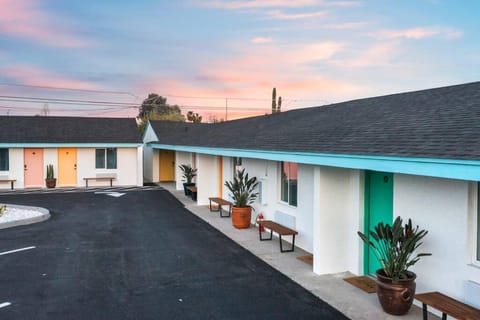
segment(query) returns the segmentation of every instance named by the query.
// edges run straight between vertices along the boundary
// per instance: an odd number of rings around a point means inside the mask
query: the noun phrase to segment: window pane
[[[115,148],[107,148],[107,168],[110,169],[116,169],[117,167],[117,149]]]
[[[96,167],[97,169],[101,168],[105,168],[105,149],[96,149]]]
[[[286,162],[282,162],[281,165],[281,200],[287,202],[288,202],[288,163]]]
[[[297,182],[298,168],[298,164],[296,163],[290,163],[289,166],[289,204],[293,206],[297,206]]]
[[[3,171],[8,171],[9,169],[9,154],[8,149],[3,148],[1,149],[0,150],[0,170]]]

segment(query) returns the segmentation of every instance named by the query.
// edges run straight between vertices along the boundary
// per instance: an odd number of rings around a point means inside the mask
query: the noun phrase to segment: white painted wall
[[[154,141],[158,141],[158,137],[150,125],[149,123],[146,127],[143,137],[143,141],[145,144],[143,148],[143,176],[146,182],[159,182],[159,172],[158,165],[159,167],[158,151],[148,146],[146,143]]]
[[[422,252],[431,252],[432,256],[422,258],[412,269],[417,275],[417,292],[437,290],[463,301],[466,299],[466,284],[468,280],[480,283],[480,268],[470,265],[472,256],[469,247],[469,205],[468,193],[469,183],[465,181],[397,174],[394,181],[394,212],[395,216],[401,215],[404,219],[412,218],[412,222],[429,231],[420,250]]]
[[[14,188],[24,188],[24,153],[23,148],[9,148],[9,171],[0,171],[0,176],[5,176],[11,179],[15,179],[17,180],[14,184]],[[11,187],[9,182],[1,182],[0,187],[2,189],[10,189]]]
[[[154,182],[153,160],[155,151],[158,153],[159,152],[150,147],[146,145],[145,145],[143,149],[143,176],[146,182]]]
[[[217,156],[205,155],[201,154],[197,154],[196,158],[197,162],[197,191],[197,205],[208,205],[209,203],[208,198],[218,196],[218,163]]]
[[[319,171],[319,211],[315,213],[315,233],[314,272],[320,274],[340,272],[348,270],[358,274],[360,270],[359,267],[361,241],[356,234],[359,229],[359,222],[363,214],[362,203],[363,193],[360,195],[360,187],[363,183],[359,170],[353,170],[327,167],[321,167]]]
[[[178,167],[183,164],[188,164],[192,165],[192,157],[191,153],[185,152],[176,152],[175,159],[176,166],[175,169],[175,173],[176,189],[179,190],[183,190],[183,183],[186,181],[183,181],[183,177],[182,170]],[[193,182],[197,181],[197,177],[193,178]]]
[[[142,168],[139,162],[139,153],[142,150],[137,148],[117,148],[117,169],[95,169],[95,148],[77,148],[77,186],[85,186],[85,182],[82,178],[89,177],[94,177],[98,174],[116,174],[116,178],[113,182],[113,185],[141,185],[142,181],[138,176],[142,172]],[[89,180],[89,186],[109,186],[109,181],[101,181]]]
[[[309,165],[299,165],[298,172],[298,206],[294,207],[280,201],[279,168],[279,162],[244,158],[242,160],[242,166],[250,176],[255,176],[262,184],[262,202],[259,198],[253,205],[252,222],[253,224],[257,215],[262,212],[267,220],[275,220],[275,212],[278,211],[295,219],[295,229],[300,233],[296,238],[296,245],[301,248],[309,252],[313,252],[313,202],[314,200],[312,188],[314,167]],[[224,157],[223,164],[223,168],[224,180],[231,180],[233,175],[233,162],[232,158]],[[228,190],[224,187],[224,199],[230,199]],[[288,236],[285,240],[290,241]]]

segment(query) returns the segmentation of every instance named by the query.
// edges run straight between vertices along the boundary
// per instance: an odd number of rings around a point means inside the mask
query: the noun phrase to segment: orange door
[[[77,186],[77,172],[76,174],[77,166],[77,150],[74,148],[58,148],[58,182],[59,186]]]
[[[43,167],[44,163],[43,156],[43,149],[24,149],[24,175],[25,187],[42,187],[44,184],[44,172]]]
[[[175,155],[174,151],[168,150],[159,150],[159,181],[174,181],[175,179]]]

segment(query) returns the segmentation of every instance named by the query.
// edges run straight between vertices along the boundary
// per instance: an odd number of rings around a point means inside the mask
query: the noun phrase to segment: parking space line
[[[9,302],[3,302],[5,303],[0,303],[0,308],[6,307],[11,305],[11,303]]]
[[[29,246],[31,247],[27,247],[13,250],[9,251],[2,252],[1,251],[0,256],[3,255],[4,255],[17,252],[28,250],[36,248],[35,246]]]

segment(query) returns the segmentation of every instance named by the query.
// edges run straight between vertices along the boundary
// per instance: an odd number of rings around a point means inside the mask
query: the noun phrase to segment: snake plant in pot
[[[55,188],[56,184],[56,179],[54,176],[54,168],[52,164],[48,164],[46,168],[46,178],[45,180],[47,189],[48,188]]]
[[[363,241],[371,248],[382,268],[376,271],[377,283],[377,295],[384,311],[390,314],[397,315],[402,315],[408,312],[413,302],[416,286],[415,281],[417,275],[407,269],[419,261],[420,257],[432,255],[429,253],[421,253],[413,254],[422,243],[422,239],[427,235],[428,231],[424,230],[420,230],[418,224],[414,229],[411,219],[404,225],[401,217],[397,217],[392,225],[380,223],[375,226],[374,230],[369,231],[370,238],[360,232],[357,233]]]
[[[184,188],[184,192],[186,196],[190,196],[191,194],[190,190],[187,188],[190,187],[195,186],[195,183],[192,182],[194,177],[196,176],[197,169],[191,168],[193,167],[189,164],[183,164],[178,167],[181,169],[184,183],[183,184]]]
[[[230,195],[233,200],[232,215],[232,223],[234,227],[241,229],[250,227],[252,206],[250,206],[256,199],[258,195],[256,191],[258,184],[257,177],[249,177],[248,173],[245,173],[245,169],[241,170],[236,172],[233,180],[225,182],[225,185],[230,192]]]

